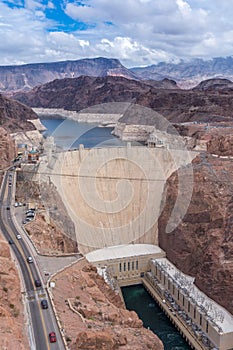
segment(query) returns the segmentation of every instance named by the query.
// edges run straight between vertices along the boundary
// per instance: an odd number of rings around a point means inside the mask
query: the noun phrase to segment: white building
[[[162,258],[160,259],[151,259],[150,264],[150,270],[147,274],[147,277],[153,281],[155,287],[166,300],[184,319],[193,330],[195,332],[196,336],[202,339],[203,343],[210,346],[210,349],[229,350],[233,350],[233,316],[225,309],[208,297],[194,285],[194,278],[184,274],[179,270],[166,258]]]

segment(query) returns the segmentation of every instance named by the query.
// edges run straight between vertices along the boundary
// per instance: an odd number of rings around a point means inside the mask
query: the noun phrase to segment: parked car
[[[42,285],[40,280],[38,279],[36,279],[35,282],[35,286],[37,287],[41,287],[41,285]]]
[[[33,219],[34,218],[26,217],[25,221],[28,222],[32,221]]]
[[[31,256],[30,256],[28,257],[27,258],[27,262],[29,263],[33,263],[33,260]]]
[[[42,299],[44,300],[41,300],[41,305],[42,309],[47,309],[48,307],[48,303],[46,299]]]
[[[56,342],[56,336],[55,332],[51,332],[50,331],[49,336],[50,343],[52,343]]]
[[[27,216],[25,217],[30,218],[34,218],[35,214],[32,212],[25,215]]]
[[[34,213],[35,211],[35,209],[33,207],[32,209],[28,209],[26,212],[26,214],[30,213]]]

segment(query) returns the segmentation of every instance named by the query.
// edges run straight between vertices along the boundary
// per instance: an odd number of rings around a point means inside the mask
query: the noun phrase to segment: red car
[[[49,332],[49,337],[50,343],[55,343],[56,341],[56,336],[55,332],[51,332],[50,334]]]

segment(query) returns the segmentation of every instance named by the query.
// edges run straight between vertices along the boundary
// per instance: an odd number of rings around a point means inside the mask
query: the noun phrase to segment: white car
[[[15,201],[14,207],[18,207],[20,205],[16,202]]]
[[[18,240],[23,238],[21,236],[19,233],[17,236],[16,234],[16,237]]]
[[[28,257],[27,258],[27,262],[29,263],[33,263],[33,260],[31,256],[30,256]]]

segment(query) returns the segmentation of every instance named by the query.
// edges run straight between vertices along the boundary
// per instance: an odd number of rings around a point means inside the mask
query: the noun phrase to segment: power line
[[[108,176],[104,175],[102,176],[98,175],[78,174],[67,174],[46,172],[34,173],[36,172],[26,170],[25,172],[23,169],[22,173],[24,173],[34,175],[40,175],[55,176],[71,178],[77,178],[96,179],[117,180],[124,180],[146,182],[166,182],[169,180],[169,176],[167,179],[143,178],[134,177],[112,176]],[[174,184],[179,183],[182,178],[186,178],[184,180],[185,183],[195,183],[194,175],[189,177],[192,179],[187,179],[188,174],[179,174],[178,179],[173,180],[172,183]],[[200,183],[229,183],[233,184],[233,179],[232,181],[225,179],[227,180],[215,179],[206,179],[208,178],[200,180],[199,178],[198,181]],[[0,171],[0,174],[4,174],[4,171]]]

